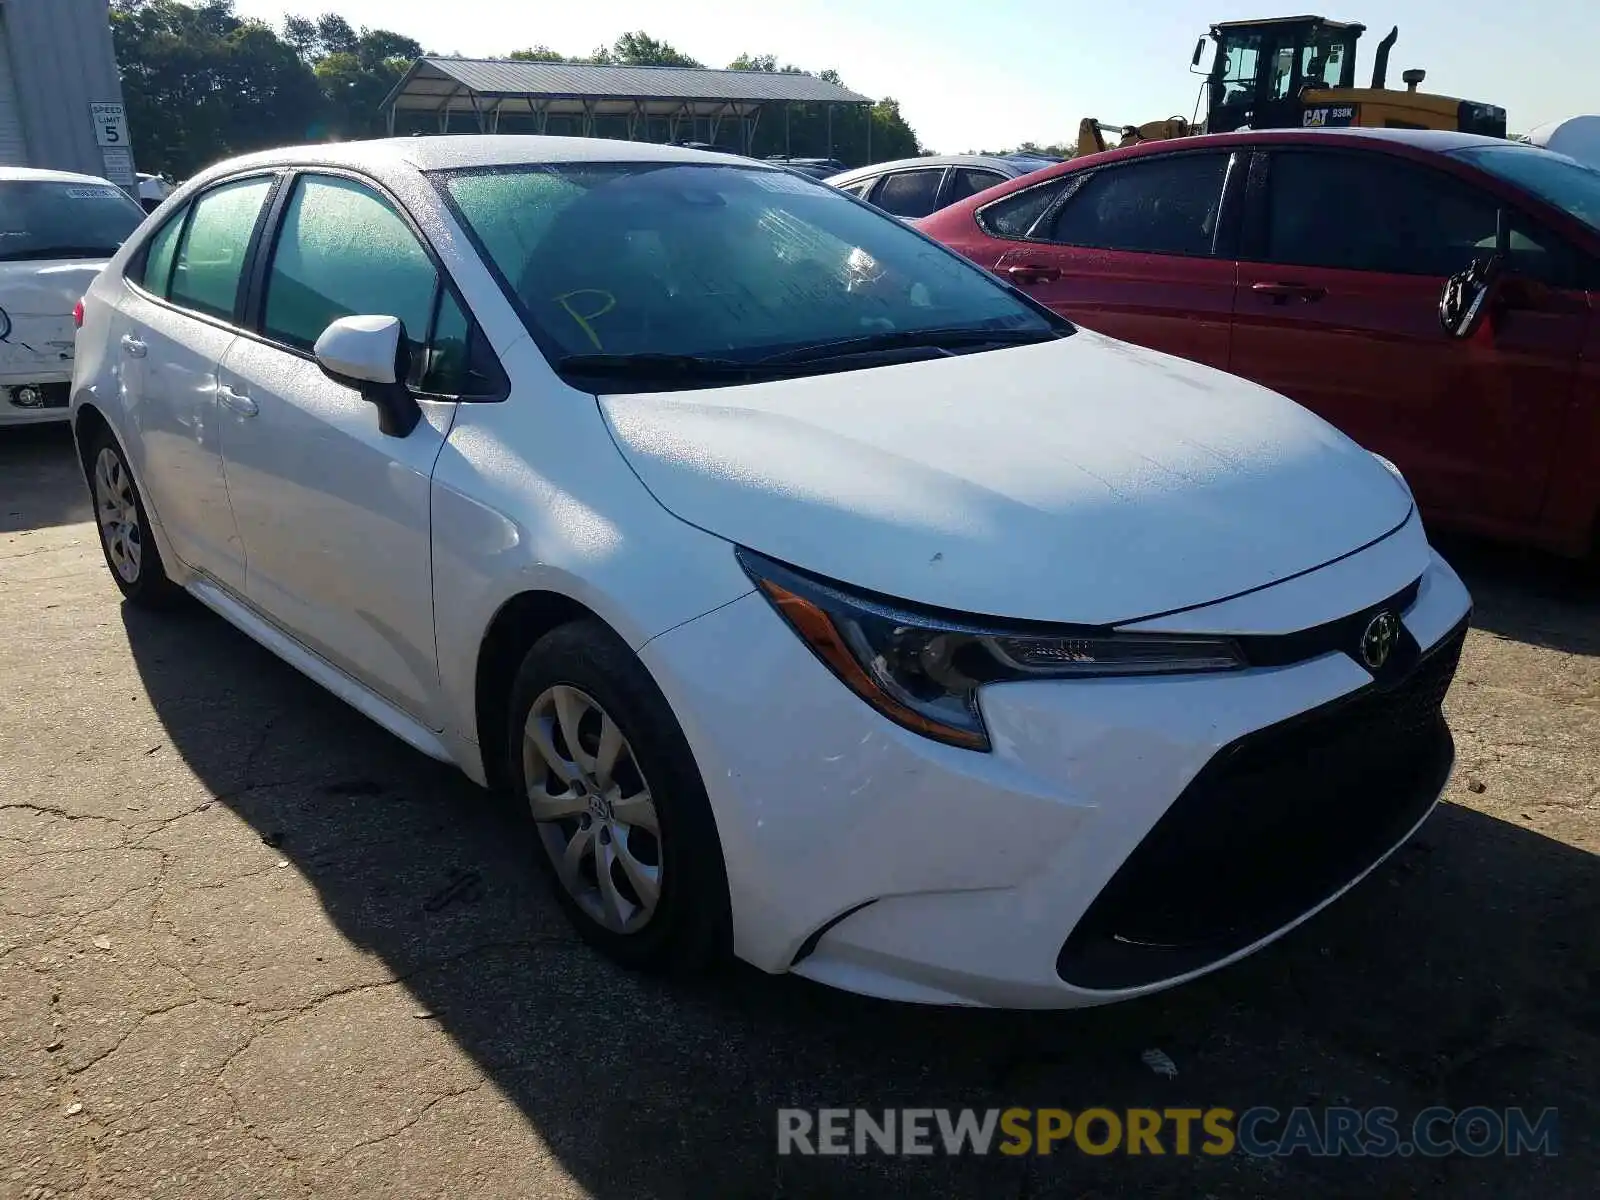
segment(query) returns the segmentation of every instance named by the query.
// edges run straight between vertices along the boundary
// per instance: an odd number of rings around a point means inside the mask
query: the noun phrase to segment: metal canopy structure
[[[768,106],[800,103],[829,105],[830,155],[833,106],[871,106],[872,99],[825,80],[802,74],[654,66],[610,66],[501,59],[466,59],[429,56],[417,59],[383,102],[391,135],[396,131],[397,118],[422,119],[444,134],[463,119],[474,132],[559,132],[593,136],[624,136],[631,140],[703,140],[715,145],[726,121],[738,123],[740,149],[749,154],[760,115]]]

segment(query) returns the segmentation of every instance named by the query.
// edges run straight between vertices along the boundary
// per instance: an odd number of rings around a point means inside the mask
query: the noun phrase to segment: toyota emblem
[[[1370,669],[1375,671],[1383,667],[1392,652],[1399,634],[1399,621],[1390,611],[1380,611],[1369,621],[1361,637],[1359,650],[1362,662]]]

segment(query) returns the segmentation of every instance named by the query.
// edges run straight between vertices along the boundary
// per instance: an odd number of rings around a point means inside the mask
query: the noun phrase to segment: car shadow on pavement
[[[1600,882],[1593,855],[1465,808],[1445,803],[1412,843],[1350,895],[1271,949],[1209,978],[1148,1000],[1081,1012],[1014,1014],[892,1006],[737,967],[693,985],[638,977],[611,966],[572,935],[534,867],[534,847],[509,807],[407,748],[198,606],[156,616],[123,606],[123,620],[142,681],[175,747],[205,786],[307,881],[337,932],[410,990],[418,1014],[441,1027],[511,1102],[572,1178],[596,1197],[762,1195],[1184,1196],[1486,1194],[1533,1187],[1548,1197],[1587,1194],[1595,1168],[1593,1067],[1600,1042]],[[1562,1109],[1562,1157],[1551,1159],[1309,1159],[1088,1156],[1066,1147],[1047,1158],[779,1158],[774,1134],[779,1107],[1103,1107],[1390,1105],[1407,1114],[1432,1103]],[[1177,1078],[1158,1077],[1140,1059],[1157,1048],[1177,1062]],[[279,949],[278,971],[298,970],[296,949]],[[370,1034],[374,1055],[399,1030]]]
[[[0,535],[92,520],[93,514],[88,491],[81,477],[69,424],[64,422],[28,426],[0,427],[0,477],[6,481],[5,498],[0,504]]]
[[[1472,593],[1475,605],[1473,625],[1501,637],[1576,654],[1600,656],[1600,563],[1584,563],[1555,557],[1532,548],[1494,542],[1453,533],[1429,533],[1435,545],[1457,571]]]

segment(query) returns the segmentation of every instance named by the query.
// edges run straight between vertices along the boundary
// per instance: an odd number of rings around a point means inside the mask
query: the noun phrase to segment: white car
[[[140,206],[147,212],[153,212],[175,189],[173,183],[160,176],[143,172],[137,174],[137,188]]]
[[[1063,1008],[1129,997],[1192,977],[1258,948],[1332,900],[1403,842],[1433,807],[1453,761],[1441,705],[1466,631],[1468,593],[1427,541],[1406,485],[1390,467],[1279,395],[1206,368],[1076,329],[903,224],[807,179],[742,158],[618,141],[502,136],[405,139],[277,151],[224,163],[185,185],[89,289],[73,393],[73,422],[113,578],[130,602],[158,605],[186,591],[420,751],[522,799],[564,908],[586,937],[627,965],[688,970],[730,951],[758,967],[903,1001]]]
[[[66,420],[74,352],[74,308],[90,282],[146,215],[123,191],[104,179],[71,173],[16,167],[0,167],[0,426]]]

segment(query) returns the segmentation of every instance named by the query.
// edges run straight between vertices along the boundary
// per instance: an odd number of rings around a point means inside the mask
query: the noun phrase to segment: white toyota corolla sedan
[[[129,602],[156,606],[187,592],[420,751],[524,800],[560,901],[587,939],[625,964],[682,971],[731,952],[762,969],[901,1000],[1042,1008],[1104,1003],[1177,983],[1253,951],[1334,899],[1403,842],[1434,806],[1454,758],[1441,706],[1465,634],[1469,595],[1427,541],[1407,487],[1393,469],[1293,403],[1232,376],[1076,329],[910,228],[818,182],[747,159],[615,141],[503,136],[408,139],[277,151],[223,163],[190,182],[130,240],[88,291],[79,334],[71,413],[110,571]]]

